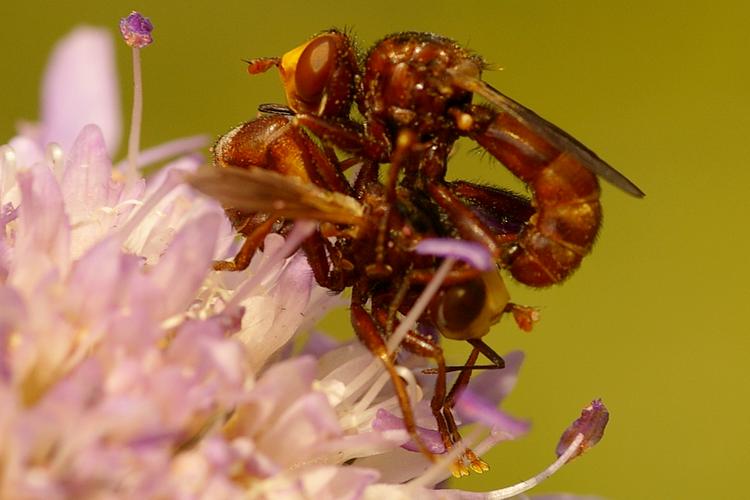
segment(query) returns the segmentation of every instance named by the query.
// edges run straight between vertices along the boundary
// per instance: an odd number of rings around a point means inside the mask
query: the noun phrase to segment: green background
[[[216,135],[255,115],[256,104],[283,100],[276,74],[248,78],[242,58],[283,53],[317,31],[333,26],[352,28],[364,47],[388,33],[404,30],[436,31],[471,47],[504,70],[485,74],[489,82],[577,136],[641,186],[648,197],[634,200],[608,185],[602,189],[606,223],[594,251],[575,275],[563,285],[539,291],[511,284],[514,301],[541,306],[544,318],[532,334],[523,334],[506,321],[487,339],[500,353],[519,347],[528,353],[519,384],[506,406],[516,414],[533,418],[534,428],[529,437],[499,446],[488,458],[492,471],[460,481],[457,486],[474,490],[504,486],[529,477],[551,462],[559,434],[593,397],[603,397],[613,415],[606,435],[598,447],[566,467],[537,490],[600,494],[612,498],[740,498],[749,487],[740,478],[750,462],[748,426],[748,289],[748,201],[750,134],[750,9],[745,2],[621,1],[531,1],[457,2],[388,0],[363,3],[315,1],[242,2],[18,2],[2,1],[0,40],[0,139],[12,136],[17,118],[36,119],[40,77],[51,45],[77,24],[109,25],[114,34],[117,20],[136,7],[154,21],[156,43],[144,52],[145,119],[142,142],[144,148],[175,137],[201,132]],[[469,152],[473,145],[466,142],[451,167],[453,175],[518,187],[500,166]],[[117,44],[126,117],[130,99],[129,48]],[[325,326],[348,332],[344,313],[325,321]]]

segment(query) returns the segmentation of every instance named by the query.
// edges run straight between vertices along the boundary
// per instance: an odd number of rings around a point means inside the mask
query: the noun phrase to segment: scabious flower
[[[289,347],[296,334],[310,329],[323,312],[341,301],[316,284],[303,254],[294,252],[313,225],[301,221],[286,239],[272,233],[245,272],[223,273],[211,271],[211,261],[230,257],[237,244],[220,206],[190,190],[180,179],[205,161],[194,152],[207,144],[204,136],[187,137],[141,152],[131,135],[129,157],[114,166],[110,158],[120,142],[120,112],[110,37],[105,31],[79,27],[56,47],[44,79],[41,123],[24,125],[0,152],[0,498],[380,498],[468,498],[474,494],[432,488],[446,478],[460,448],[435,465],[414,450],[400,420],[397,400],[379,364],[358,342],[339,344],[316,332],[297,351]],[[529,425],[496,409],[515,382],[523,355],[511,352],[506,369],[484,372],[485,380],[467,389],[455,409],[464,422],[480,422],[492,431],[473,448],[480,453],[497,442],[524,434]],[[437,454],[443,452],[429,408],[430,385],[401,365],[400,374],[407,381],[421,433]],[[566,434],[559,465],[598,440],[602,430],[602,404],[597,401]],[[131,14],[120,26],[132,46],[142,47],[152,28],[150,21]],[[154,177],[144,181],[135,168],[167,161]],[[510,490],[498,490],[488,495],[503,499]],[[514,487],[512,495],[526,490],[533,482]]]

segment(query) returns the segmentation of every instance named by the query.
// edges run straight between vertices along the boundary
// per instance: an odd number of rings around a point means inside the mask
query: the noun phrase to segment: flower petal
[[[248,334],[248,321],[253,321],[252,316],[264,316],[268,317],[271,313],[267,310],[263,311],[253,306],[247,301],[242,304],[247,308],[246,321],[243,325],[244,334],[241,334],[242,341],[246,344],[252,366],[261,367],[269,358],[273,354],[286,344],[298,330],[305,319],[305,312],[308,306],[311,290],[314,284],[312,273],[303,254],[297,253],[290,259],[279,277],[276,285],[271,295],[272,305],[275,310],[273,314],[273,327],[268,329],[263,335],[256,330]],[[271,305],[267,302],[264,307]]]
[[[83,127],[70,150],[61,182],[61,186],[68,210],[73,212],[77,207],[90,208],[104,205],[109,201],[107,195],[111,174],[112,164],[108,154],[101,129],[96,125],[90,124]]]
[[[259,448],[265,450],[267,455],[278,463],[289,466],[304,463],[315,458],[318,453],[318,447],[327,441],[336,439],[342,435],[342,430],[335,412],[323,394],[316,392],[310,392],[296,399],[290,406],[277,415],[273,422],[260,434],[255,438]]]
[[[372,425],[373,429],[378,431],[401,430],[405,430],[404,420],[388,411],[382,408],[377,411],[376,417],[373,421]],[[424,443],[431,452],[437,454],[444,453],[445,449],[442,439],[439,432],[435,430],[418,427],[417,431]],[[404,449],[411,451],[418,452],[420,449],[414,441],[410,439],[402,445]]]
[[[78,132],[87,124],[94,123],[100,126],[110,155],[118,150],[121,133],[121,115],[119,89],[116,72],[112,37],[106,30],[81,26],[58,43],[48,64],[44,77],[42,92],[42,126],[41,147],[50,142],[58,142],[65,151],[69,150]]]
[[[119,241],[111,236],[99,242],[86,252],[73,266],[68,284],[65,299],[65,306],[70,317],[77,317],[80,321],[86,318],[105,318],[110,311],[121,292],[126,279],[122,274],[127,270],[122,261]]]
[[[14,155],[14,162],[16,167],[27,168],[33,165],[44,161],[44,149],[31,138],[23,135],[17,135],[8,142],[8,146],[12,148]],[[8,181],[15,181],[14,175],[4,175],[4,180],[6,184],[3,188],[7,188]]]
[[[310,498],[352,500],[361,499],[366,487],[375,482],[379,476],[377,471],[356,467],[312,466],[297,472],[293,471],[280,476],[265,484],[258,485],[250,496],[266,500],[293,500]]]
[[[95,125],[86,125],[78,136],[68,156],[61,182],[61,188],[67,212],[74,230],[71,245],[71,252],[74,260],[110,231],[112,227],[132,209],[132,205],[126,206],[124,213],[107,210],[116,204],[124,186],[114,181],[111,176],[112,165],[104,141],[101,129]]]
[[[460,403],[457,407],[457,412],[465,423],[479,422],[490,428],[501,430],[514,437],[517,437],[528,432],[530,428],[530,421],[518,419],[497,408],[496,405],[474,394],[467,390],[461,396]]]
[[[372,468],[379,471],[381,475],[380,481],[384,483],[404,483],[423,474],[432,464],[422,453],[417,453],[401,448],[397,448],[383,454],[368,456],[357,460],[353,463],[359,467],[363,467]],[[446,470],[447,475],[451,473]]]
[[[186,309],[195,296],[198,288],[209,271],[214,249],[214,243],[221,220],[217,213],[208,213],[186,224],[175,237],[169,248],[149,275],[153,283],[159,288],[164,291],[162,303],[152,305],[157,318],[164,319]]]
[[[65,213],[62,195],[58,184],[51,170],[42,164],[38,164],[29,171],[19,173],[18,178],[22,202],[19,208],[18,229],[14,252],[14,269],[13,282],[22,288],[29,290],[43,274],[52,269],[65,272],[69,263],[69,251],[70,231],[68,219]]]
[[[14,331],[17,331],[22,321],[26,318],[27,312],[25,304],[21,297],[11,288],[4,285],[0,287],[0,385],[4,385],[4,383],[9,381],[12,373],[10,355],[12,354],[12,350],[10,338]],[[3,419],[0,416],[0,423]]]
[[[341,343],[337,340],[321,332],[313,331],[310,334],[301,351],[301,354],[308,354],[318,358],[340,346]]]
[[[355,467],[318,467],[306,472],[302,478],[302,482],[306,498],[332,498],[344,500],[356,500],[360,498],[365,488],[378,479],[379,475],[377,471]]]

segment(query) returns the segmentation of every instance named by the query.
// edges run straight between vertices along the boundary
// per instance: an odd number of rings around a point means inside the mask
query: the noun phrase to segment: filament
[[[131,184],[136,178],[142,117],[143,98],[142,79],[140,52],[140,48],[134,47],[132,49],[133,73],[133,102],[130,131],[128,145],[128,168],[126,173],[126,177]]]

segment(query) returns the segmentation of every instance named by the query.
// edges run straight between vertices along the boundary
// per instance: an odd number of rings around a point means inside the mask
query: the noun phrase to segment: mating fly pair
[[[435,361],[436,382],[431,407],[447,450],[461,439],[451,411],[457,394],[467,383],[480,353],[489,359],[492,367],[502,368],[505,362],[481,339],[505,312],[512,312],[521,327],[530,328],[529,310],[511,303],[500,274],[506,271],[523,284],[540,288],[561,282],[576,269],[593,244],[601,219],[597,174],[635,197],[644,193],[577,140],[481,80],[485,62],[453,41],[434,34],[409,32],[390,35],[377,43],[360,59],[349,36],[334,29],[318,35],[280,57],[249,60],[250,74],[278,68],[286,93],[287,105],[261,105],[261,116],[230,131],[214,145],[214,169],[197,174],[191,183],[221,201],[245,242],[233,261],[215,263],[219,270],[244,269],[269,232],[286,232],[294,219],[316,219],[319,227],[301,244],[318,283],[335,293],[351,287],[351,321],[360,340],[381,360],[391,376],[408,432],[427,457],[435,459],[419,436],[404,383],[395,370],[396,360],[386,347],[387,339],[434,275],[442,258],[418,254],[414,247],[428,237],[481,243],[497,264],[491,271],[482,271],[460,262],[451,269],[434,298],[399,348]],[[446,181],[449,154],[460,136],[474,140],[528,186],[532,199],[495,187],[463,181]],[[470,343],[474,349],[451,389],[447,388],[445,360],[433,332]],[[459,472],[487,470],[483,461],[467,450],[457,465]],[[487,101],[486,105],[472,102],[475,95]]]

